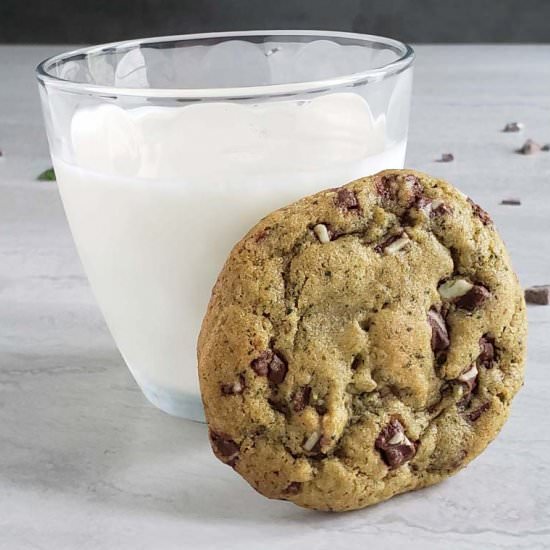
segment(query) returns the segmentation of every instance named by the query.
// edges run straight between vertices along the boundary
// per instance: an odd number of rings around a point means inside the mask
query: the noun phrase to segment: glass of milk
[[[46,60],[36,69],[52,159],[64,207],[84,268],[111,333],[134,378],[149,401],[168,413],[195,420],[203,419],[196,369],[196,340],[215,279],[233,245],[264,215],[301,197],[388,168],[403,168],[406,147],[414,52],[399,41],[370,35],[314,31],[257,31],[175,36],[123,42],[80,49]]]

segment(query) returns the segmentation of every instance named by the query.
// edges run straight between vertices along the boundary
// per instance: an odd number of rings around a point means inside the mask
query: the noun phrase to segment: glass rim
[[[100,96],[127,96],[147,98],[166,98],[192,100],[211,99],[242,99],[292,95],[318,92],[333,88],[377,82],[401,72],[411,66],[416,54],[411,46],[395,39],[376,35],[336,31],[308,30],[251,30],[185,34],[133,39],[83,47],[49,57],[40,63],[35,70],[37,79],[46,85],[67,91]],[[379,67],[320,80],[251,86],[199,88],[133,88],[83,83],[61,78],[50,73],[51,66],[75,56],[84,55],[114,48],[128,48],[164,42],[239,37],[263,37],[285,36],[290,37],[314,37],[350,39],[366,42],[371,42],[395,48],[400,55],[397,59]]]

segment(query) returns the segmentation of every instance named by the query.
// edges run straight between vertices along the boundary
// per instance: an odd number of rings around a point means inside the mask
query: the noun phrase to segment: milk
[[[209,103],[177,107],[142,107],[126,111],[111,105],[79,110],[73,116],[71,126],[72,161],[53,158],[60,191],[77,247],[98,303],[122,355],[147,398],[167,412],[196,419],[202,418],[196,370],[196,340],[215,279],[233,245],[264,215],[303,196],[387,168],[403,167],[406,142],[387,143],[385,116],[374,119],[366,102],[358,94],[335,93],[310,101],[287,101],[256,105]]]

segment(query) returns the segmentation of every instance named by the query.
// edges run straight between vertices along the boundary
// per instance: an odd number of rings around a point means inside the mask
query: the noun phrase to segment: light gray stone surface
[[[0,549],[158,549],[186,548],[335,550],[360,548],[459,549],[541,549],[550,547],[550,437],[546,421],[550,400],[550,307],[529,307],[530,334],[526,385],[516,400],[509,423],[486,452],[455,478],[430,489],[402,496],[364,511],[339,515],[320,514],[301,510],[288,503],[267,501],[211,456],[204,426],[167,416],[148,404],[129,375],[100,316],[79,263],[54,183],[34,181],[37,174],[50,165],[33,73],[36,62],[66,47],[0,47],[0,175]],[[523,284],[550,283],[550,153],[526,158],[513,152],[527,136],[550,143],[550,46],[419,46],[407,165],[448,178],[490,211],[506,241]],[[524,134],[504,134],[499,131],[507,121],[525,122]],[[523,206],[499,206],[500,198],[521,196]],[[449,164],[433,162],[443,152],[453,152],[457,160]]]

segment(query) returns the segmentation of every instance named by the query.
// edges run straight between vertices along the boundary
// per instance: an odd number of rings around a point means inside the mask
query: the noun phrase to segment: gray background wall
[[[155,35],[227,30],[290,28],[312,28],[342,30],[390,35],[399,39],[414,42],[550,42],[550,0],[0,0],[0,43],[92,43]]]

